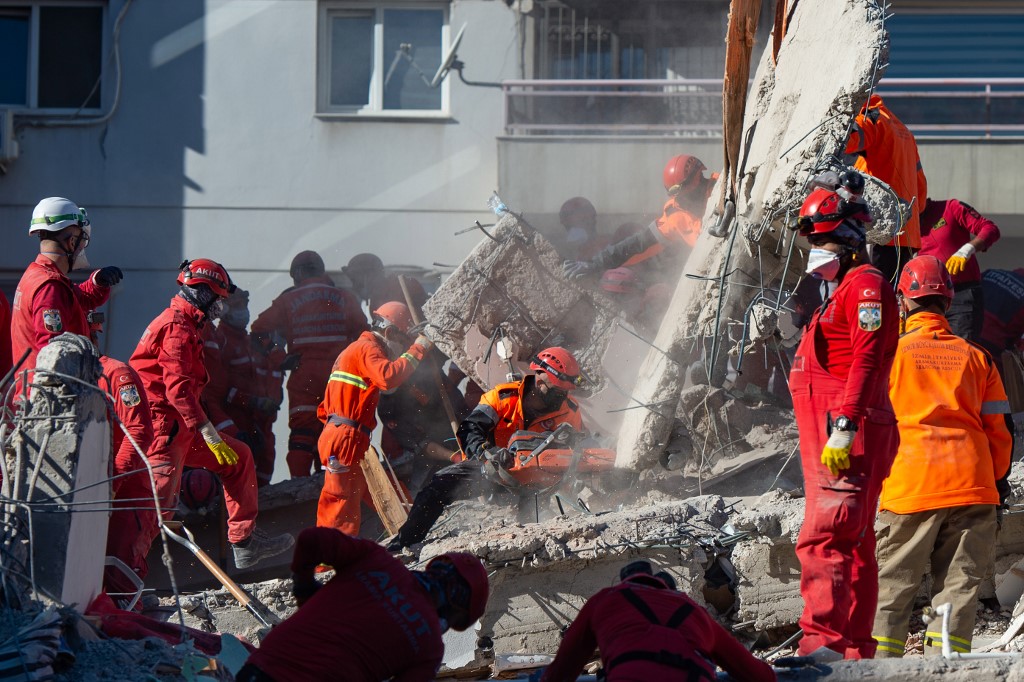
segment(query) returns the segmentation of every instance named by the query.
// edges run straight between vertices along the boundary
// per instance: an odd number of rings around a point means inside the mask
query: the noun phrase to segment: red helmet
[[[550,347],[541,351],[534,356],[530,365],[530,369],[536,372],[545,372],[551,377],[553,385],[567,391],[575,389],[581,381],[579,364],[573,355],[566,348],[556,347]]]
[[[561,224],[568,229],[574,226],[588,226],[592,227],[596,225],[596,210],[593,204],[589,200],[584,197],[573,197],[564,202],[559,211],[559,219]]]
[[[210,511],[219,499],[220,491],[220,481],[211,471],[204,469],[188,469],[183,475],[181,480],[180,499],[189,509],[198,512]]]
[[[471,626],[483,616],[486,606],[489,590],[489,584],[487,570],[479,558],[472,554],[464,552],[449,552],[433,558],[425,567],[428,572],[436,562],[445,562],[450,563],[469,588],[469,593],[461,599],[464,603],[459,605],[468,610],[466,622],[450,623],[452,628],[459,631],[465,630]]]
[[[411,313],[408,307],[404,304],[394,301],[390,301],[379,306],[372,314],[373,322],[373,326],[378,329],[382,330],[393,325],[397,330],[406,335],[413,325],[413,321]]]
[[[815,234],[827,234],[835,232],[838,236],[857,241],[861,243],[866,239],[862,223],[872,220],[866,204],[858,201],[848,201],[833,189],[817,188],[808,195],[800,210],[798,222],[799,235],[806,237]]]
[[[298,253],[292,260],[289,273],[292,278],[300,280],[312,277],[324,275],[326,271],[324,262],[321,256],[317,253],[310,250]]]
[[[207,285],[218,297],[225,297],[234,291],[236,287],[231,281],[226,269],[218,263],[209,259],[200,258],[191,261],[187,260],[183,261],[179,267],[180,272],[176,282],[180,285],[193,286],[203,284]]]
[[[697,184],[706,168],[702,161],[690,155],[681,154],[670,159],[663,170],[663,182],[666,190],[671,194],[675,194],[690,189]]]
[[[908,299],[915,299],[928,296],[940,295],[952,300],[954,293],[953,282],[944,264],[934,256],[926,255],[916,257],[907,262],[901,273],[898,285],[898,292]]]
[[[600,282],[602,290],[610,293],[635,295],[640,294],[643,288],[639,278],[635,272],[629,268],[622,267],[607,270],[602,274]]]

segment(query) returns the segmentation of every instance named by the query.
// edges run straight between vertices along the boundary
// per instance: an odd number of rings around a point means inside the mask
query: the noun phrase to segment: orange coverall
[[[335,528],[353,536],[358,535],[361,521],[361,501],[370,502],[366,482],[359,465],[370,444],[370,436],[376,425],[376,411],[380,390],[391,390],[401,385],[414,371],[424,356],[423,348],[414,344],[396,360],[390,361],[385,342],[374,332],[363,332],[360,337],[341,352],[335,361],[322,400],[317,409],[317,416],[324,426],[318,442],[321,463],[327,467],[330,456],[334,455],[347,471],[336,473],[327,471],[317,510],[317,526]]]

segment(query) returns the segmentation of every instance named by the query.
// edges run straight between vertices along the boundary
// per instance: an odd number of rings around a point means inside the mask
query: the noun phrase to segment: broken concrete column
[[[653,344],[661,351],[649,350],[631,394],[645,404],[674,405],[683,387],[688,366],[700,358],[708,368],[713,383],[720,385],[726,355],[737,348],[748,308],[764,294],[771,305],[779,301],[778,288],[792,290],[803,267],[802,249],[795,248],[794,234],[783,225],[800,207],[810,177],[837,164],[852,118],[882,74],[876,65],[885,61],[887,50],[882,8],[873,0],[803,0],[795,6],[775,64],[768,49],[761,59],[744,119],[744,145],[740,156],[734,218],[725,222],[710,205],[703,219],[704,228],[686,266]],[[673,421],[661,410],[632,410],[625,416],[616,447],[619,466],[642,469],[656,462],[669,437]],[[836,31],[842,32],[842,49],[836,49]],[[717,231],[723,240],[710,233],[722,221]],[[720,186],[711,195],[722,195]]]
[[[22,539],[31,541],[31,564],[37,586],[44,594],[84,609],[101,589],[111,493],[109,477],[111,442],[106,403],[98,386],[101,374],[97,350],[87,338],[67,333],[55,338],[39,352],[31,392],[31,400],[26,410],[18,414],[6,458],[5,495],[23,504],[7,504],[5,511],[23,521],[16,530]]]

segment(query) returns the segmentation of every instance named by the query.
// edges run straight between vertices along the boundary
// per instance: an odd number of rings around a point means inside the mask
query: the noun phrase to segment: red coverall
[[[169,520],[175,512],[183,466],[208,469],[219,477],[223,484],[228,515],[228,540],[234,544],[251,536],[258,508],[256,478],[251,452],[245,444],[226,434],[220,435],[238,455],[237,464],[230,466],[220,464],[205,443],[199,429],[209,418],[200,404],[200,395],[208,380],[203,357],[203,343],[199,334],[206,317],[202,312],[179,296],[175,296],[168,307],[147,327],[129,363],[138,372],[150,402],[155,436],[148,456],[153,467],[164,518]]]
[[[564,635],[555,659],[541,677],[541,682],[574,682],[598,647],[607,682],[650,682],[658,680],[714,681],[716,677],[713,662],[729,673],[734,679],[746,682],[769,682],[777,678],[770,665],[755,658],[700,606],[685,594],[665,588],[656,588],[635,579],[601,590],[588,600]]]
[[[298,580],[309,581],[317,565],[323,564],[333,567],[337,573],[293,615],[273,629],[247,661],[246,667],[255,667],[277,682],[305,682],[311,680],[344,680],[348,682],[429,682],[434,680],[444,652],[439,620],[433,603],[414,575],[382,547],[372,541],[351,537],[330,528],[306,528],[298,536],[291,568]]]
[[[804,631],[798,653],[805,656],[824,646],[850,658],[873,658],[876,643],[871,634],[878,596],[878,574],[873,526],[880,490],[898,449],[898,430],[888,394],[888,379],[897,346],[899,322],[894,291],[875,267],[863,264],[847,272],[835,292],[812,316],[798,347],[789,379],[799,433],[805,492],[805,518],[795,549],[801,564],[801,592],[805,605],[800,624]],[[821,462],[821,455],[830,433],[830,420],[844,415],[859,426],[850,453],[851,466],[835,478]]]
[[[285,354],[281,351],[273,351],[266,355],[256,351],[253,355],[254,368],[258,389],[258,394],[272,400],[278,405],[283,404],[283,373],[279,368]],[[268,483],[272,475],[276,458],[276,444],[273,425],[277,417],[277,412],[272,413],[254,412],[252,416],[255,430],[259,433],[263,446],[263,452],[269,454],[256,461],[258,479],[260,484]]]
[[[11,311],[9,302],[4,294],[0,291],[0,379],[11,369],[13,362],[11,344]]]
[[[261,313],[251,325],[251,331],[265,346],[268,340],[279,346],[287,346],[288,354],[301,353],[300,366],[291,372],[287,383],[289,403],[289,439],[287,460],[291,476],[309,476],[317,458],[316,444],[323,426],[316,418],[317,406],[323,398],[323,390],[333,362],[340,351],[368,327],[358,299],[348,291],[336,287],[327,275],[308,279],[286,290],[274,300],[269,308]]]
[[[321,462],[326,466],[331,455],[336,456],[342,466],[348,467],[347,471],[340,473],[327,472],[318,506],[317,525],[337,529],[354,536],[359,534],[362,500],[372,505],[360,464],[370,444],[370,436],[377,423],[375,414],[380,390],[391,390],[402,384],[414,371],[423,357],[423,349],[415,344],[393,362],[389,359],[384,341],[372,332],[363,332],[358,339],[341,352],[333,366],[323,400],[318,407],[317,416],[325,425],[318,444]]]
[[[94,283],[95,271],[86,282],[74,285],[49,258],[41,254],[27,267],[16,290],[13,306],[11,326],[12,359],[19,359],[26,349],[32,349],[21,369],[35,368],[37,352],[53,338],[65,332],[69,332],[89,337],[90,329],[86,319],[87,311],[100,307],[108,300],[110,289]]]
[[[158,532],[156,519],[151,510],[153,489],[145,464],[134,448],[136,444],[143,453],[148,453],[154,437],[149,404],[141,379],[129,365],[104,355],[100,360],[107,385],[101,387],[110,392],[117,418],[135,441],[134,445],[125,435],[117,421],[111,419],[112,442],[114,455],[112,471],[115,477],[132,472],[136,473],[113,480],[113,511],[109,520],[106,554],[120,559],[143,580],[148,574],[147,555],[151,538]],[[106,567],[104,573],[104,587],[107,592],[135,592],[135,586],[117,569]]]

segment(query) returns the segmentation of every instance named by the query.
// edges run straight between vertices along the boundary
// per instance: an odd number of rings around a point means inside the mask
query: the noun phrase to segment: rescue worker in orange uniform
[[[287,349],[288,356],[281,368],[290,371],[287,383],[290,433],[286,458],[291,477],[309,476],[318,459],[316,445],[323,426],[316,417],[317,407],[322,400],[325,380],[338,353],[367,329],[366,318],[354,294],[336,286],[326,272],[322,258],[314,251],[305,251],[295,255],[289,271],[294,284],[275,299],[269,308],[263,311],[251,325],[251,332],[265,355],[276,348]]]
[[[609,237],[598,234],[596,208],[587,198],[579,196],[570,198],[563,203],[559,211],[559,220],[565,231],[565,238],[569,250],[568,255],[571,260],[587,260],[593,258],[603,249],[609,245]]]
[[[650,224],[648,228],[605,248],[590,260],[564,261],[563,272],[567,278],[573,280],[601,273],[606,270],[623,266],[632,266],[645,261],[661,253],[665,248],[684,244],[691,248],[695,245],[701,229],[701,223],[708,199],[718,177],[715,173],[705,177],[706,166],[698,158],[688,155],[678,155],[669,160],[663,171],[663,182],[669,197],[664,206],[662,216]]]
[[[878,657],[903,657],[911,614],[926,568],[930,563],[933,579],[932,607],[951,603],[949,644],[954,652],[970,653],[981,582],[993,571],[997,529],[997,509],[1001,502],[996,483],[1009,470],[1012,440],[1006,421],[1010,406],[993,358],[985,350],[952,333],[944,314],[954,298],[954,284],[943,263],[933,256],[919,256],[907,263],[900,277],[897,296],[905,323],[889,380],[889,393],[898,423],[900,438],[898,454],[883,485],[875,528],[879,569],[879,606],[873,625]],[[925,654],[941,654],[944,636],[937,620],[925,630]]]
[[[139,454],[148,452],[154,437],[150,408],[141,380],[136,371],[127,364],[102,354],[100,358],[105,385],[100,386],[110,394],[116,420],[111,418],[112,460],[112,511],[108,525],[106,554],[119,559],[141,579],[145,579],[148,574],[146,555],[149,549],[149,538],[158,533],[156,516],[152,511],[153,489],[146,466]],[[129,594],[137,591],[134,583],[115,567],[107,566],[104,570],[104,590],[110,594]],[[90,337],[95,345],[99,346],[99,335],[103,330],[103,312],[91,311],[87,316],[90,326]]]
[[[367,303],[371,312],[389,302],[406,302],[397,274],[388,275],[380,258],[373,253],[362,253],[352,257],[347,265],[341,270],[349,278],[359,299]],[[406,277],[405,280],[413,305],[421,309],[428,297],[420,282],[413,277]]]
[[[204,360],[201,330],[211,317],[218,317],[222,300],[234,289],[227,272],[218,262],[207,259],[182,262],[177,280],[180,288],[168,307],[145,330],[129,363],[140,376],[150,403],[155,436],[148,455],[153,468],[162,512],[166,520],[173,516],[184,466],[209,469],[219,477],[224,487],[228,519],[227,537],[232,546],[234,564],[240,569],[251,567],[261,560],[288,550],[295,542],[288,534],[270,537],[255,528],[258,501],[255,471],[251,453],[246,445],[229,435],[218,432],[199,400],[208,379]]]
[[[910,205],[902,233],[894,238],[887,246],[872,246],[872,260],[889,282],[894,282],[902,267],[921,247],[920,215],[924,207],[927,196],[927,183],[914,136],[885,104],[880,96],[876,94],[871,96],[855,119],[845,150],[846,155],[853,156],[853,166],[859,171],[875,177],[889,185],[899,197]]]
[[[484,463],[506,469],[512,462],[512,455],[507,448],[511,435],[520,430],[539,432],[553,431],[559,424],[568,423],[574,430],[583,431],[583,426],[579,406],[568,397],[580,382],[580,369],[577,361],[569,351],[559,346],[541,350],[533,359],[529,367],[535,372],[516,382],[500,384],[483,395],[480,402],[458,428],[457,437],[466,459],[438,471],[426,486],[416,497],[408,518],[387,548],[394,553],[422,541],[448,505],[457,499],[466,499],[476,494],[484,480]]]
[[[815,189],[801,207],[798,228],[811,244],[807,272],[825,283],[828,294],[803,331],[789,380],[799,434],[805,493],[805,517],[795,549],[801,564],[801,592],[805,607],[799,623],[804,632],[798,655],[811,655],[823,661],[873,657],[876,645],[871,632],[878,594],[873,525],[879,492],[897,451],[898,435],[888,392],[888,378],[898,339],[898,317],[894,292],[879,270],[868,263],[864,224],[871,217],[855,191],[863,189],[863,178],[853,173],[839,190]]]
[[[49,197],[40,201],[33,210],[29,234],[39,237],[39,254],[26,270],[18,284],[13,303],[11,323],[11,351],[13,360],[19,360],[26,350],[30,352],[22,366],[22,370],[35,368],[37,352],[54,337],[67,332],[89,337],[90,331],[86,316],[88,311],[103,305],[110,295],[110,288],[119,282],[123,275],[119,268],[110,266],[94,271],[86,282],[73,284],[67,276],[71,270],[88,265],[84,254],[91,237],[91,225],[86,211],[67,199],[60,197]]]
[[[354,536],[359,534],[362,501],[372,504],[360,464],[370,444],[370,437],[376,425],[376,412],[380,391],[392,391],[407,380],[433,345],[427,337],[421,334],[410,343],[411,315],[406,305],[396,302],[388,302],[373,312],[371,331],[364,332],[337,357],[329,377],[324,398],[318,407],[317,417],[325,425],[317,445],[326,474],[317,510],[317,525],[337,529]]]
[[[655,574],[648,561],[635,561],[621,569],[619,584],[605,588],[588,599],[564,635],[554,660],[539,677],[540,682],[575,682],[597,648],[600,652],[605,679],[609,682],[641,680],[715,680],[715,665],[720,666],[735,679],[747,682],[771,682],[777,678],[770,665],[756,658],[694,600],[674,588],[674,580],[665,571]]]

